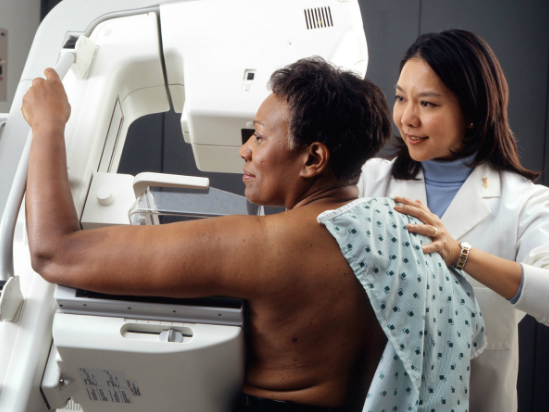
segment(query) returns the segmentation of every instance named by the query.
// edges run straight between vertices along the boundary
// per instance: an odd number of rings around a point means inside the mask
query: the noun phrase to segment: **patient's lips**
[[[249,180],[255,179],[255,175],[252,174],[246,170],[244,170],[243,181],[244,182],[251,181]]]

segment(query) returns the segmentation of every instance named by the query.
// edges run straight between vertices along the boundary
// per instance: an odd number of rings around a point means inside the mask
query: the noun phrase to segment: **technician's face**
[[[289,113],[286,101],[271,94],[265,100],[260,107],[254,119],[255,132],[245,144],[239,149],[239,154],[245,161],[243,181],[246,185],[245,194],[248,200],[256,204],[292,207],[288,203],[288,199],[299,176],[300,166],[298,161],[300,150],[289,150]]]
[[[450,159],[454,157],[450,150],[460,149],[466,130],[466,122],[456,97],[444,84],[428,64],[420,58],[412,58],[404,65],[396,86],[396,98],[393,113],[393,119],[400,132],[412,159],[419,161],[434,159]]]

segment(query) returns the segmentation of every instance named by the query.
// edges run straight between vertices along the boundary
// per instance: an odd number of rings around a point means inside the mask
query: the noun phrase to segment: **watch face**
[[[469,243],[464,241],[460,243],[460,246],[465,249],[471,249],[472,247]]]

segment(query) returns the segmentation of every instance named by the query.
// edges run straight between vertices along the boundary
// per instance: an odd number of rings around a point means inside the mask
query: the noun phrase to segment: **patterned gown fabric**
[[[437,412],[467,412],[469,405],[468,390],[471,360],[482,352],[486,344],[483,320],[470,285],[459,271],[447,267],[438,253],[423,254],[421,246],[431,242],[430,238],[408,232],[406,223],[421,223],[416,219],[393,210],[396,203],[391,198],[363,198],[352,202],[336,210],[327,211],[318,216],[318,221],[325,226],[337,241],[343,254],[368,295],[379,322],[388,338],[388,342],[368,392],[364,412],[416,411]]]

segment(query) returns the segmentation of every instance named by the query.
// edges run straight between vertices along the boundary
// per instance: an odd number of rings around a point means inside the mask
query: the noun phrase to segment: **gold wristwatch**
[[[454,266],[458,269],[463,269],[467,261],[469,254],[469,253],[472,248],[472,247],[469,243],[464,241],[460,243],[461,251],[457,264]]]

